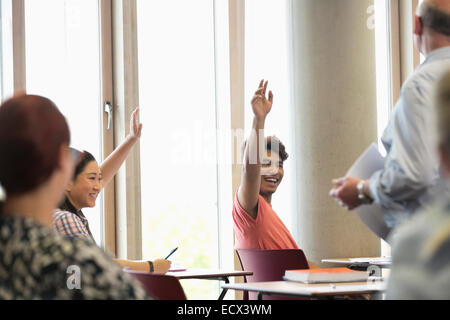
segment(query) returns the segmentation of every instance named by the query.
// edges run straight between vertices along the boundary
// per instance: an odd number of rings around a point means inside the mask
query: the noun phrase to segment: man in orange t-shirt
[[[288,157],[283,144],[275,137],[264,138],[264,129],[266,117],[270,113],[273,103],[273,94],[271,90],[266,98],[268,83],[262,80],[251,102],[254,115],[252,131],[245,145],[242,181],[233,204],[233,216],[235,236],[235,249],[258,249],[265,250],[288,249],[298,249],[298,246],[287,228],[272,208],[271,204],[272,196],[276,191],[284,176],[283,163]],[[311,267],[316,267],[313,263],[309,263]]]

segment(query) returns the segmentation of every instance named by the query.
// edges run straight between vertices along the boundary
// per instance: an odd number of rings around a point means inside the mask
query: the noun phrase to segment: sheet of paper
[[[356,161],[350,169],[347,174],[348,177],[352,177],[364,179],[368,179],[377,171],[384,168],[384,159],[378,150],[376,144],[372,144]],[[386,224],[383,217],[381,208],[374,204],[372,205],[364,205],[359,207],[355,211],[367,227],[379,237],[386,240],[390,232],[390,228]]]
[[[374,265],[391,265],[392,261],[391,257],[375,257],[373,258],[358,258],[336,259],[324,259],[320,261],[323,263],[328,263],[339,264],[350,265],[354,263],[368,263]]]
[[[169,271],[170,272],[176,272],[187,271],[187,268],[182,265],[175,262],[173,262]]]
[[[379,263],[385,263],[387,264],[392,262],[392,261],[391,257],[379,257],[375,258],[354,258],[348,259],[352,262],[358,262],[363,263],[365,262],[374,264]]]

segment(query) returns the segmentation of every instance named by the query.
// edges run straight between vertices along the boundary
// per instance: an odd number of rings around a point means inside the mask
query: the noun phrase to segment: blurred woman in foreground
[[[53,214],[54,208],[59,204],[65,188],[72,177],[75,159],[69,148],[70,134],[65,118],[50,100],[38,96],[22,95],[9,100],[0,107],[0,299],[144,299],[148,297],[136,281],[122,271],[121,267],[93,243],[82,239],[64,239],[52,230]]]

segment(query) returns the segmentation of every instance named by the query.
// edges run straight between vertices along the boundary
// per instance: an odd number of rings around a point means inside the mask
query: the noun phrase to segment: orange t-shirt
[[[235,237],[235,249],[250,249],[269,250],[292,249],[298,249],[296,242],[284,224],[272,208],[272,206],[259,194],[257,219],[253,219],[241,206],[236,195],[233,205],[233,214]]]

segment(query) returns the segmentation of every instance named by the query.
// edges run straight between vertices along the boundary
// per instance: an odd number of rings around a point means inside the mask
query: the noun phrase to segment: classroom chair
[[[178,279],[174,277],[165,275],[135,271],[128,269],[124,271],[137,279],[141,283],[142,287],[146,290],[147,294],[159,300],[187,300],[185,293]]]
[[[303,251],[299,249],[289,250],[247,250],[241,249],[236,251],[243,271],[252,271],[254,275],[250,276],[244,277],[244,282],[255,282],[278,281],[282,281],[286,270],[303,269],[310,269],[305,255]],[[253,292],[244,292],[243,300],[257,300],[257,294]],[[264,300],[286,300],[290,299],[289,297],[271,296],[265,296]]]

